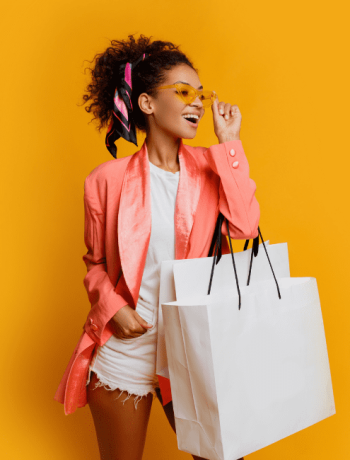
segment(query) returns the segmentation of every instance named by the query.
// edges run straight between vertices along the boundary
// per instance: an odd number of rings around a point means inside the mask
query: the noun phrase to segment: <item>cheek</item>
[[[167,101],[160,107],[160,111],[158,113],[158,119],[162,125],[178,125],[181,114],[183,110],[183,104],[173,100],[171,101]]]

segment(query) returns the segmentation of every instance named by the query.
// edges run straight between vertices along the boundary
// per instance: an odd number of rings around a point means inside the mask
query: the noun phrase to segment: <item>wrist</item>
[[[229,142],[235,140],[240,140],[240,136],[238,135],[234,136],[222,137],[218,137],[218,140],[220,144],[222,143]]]

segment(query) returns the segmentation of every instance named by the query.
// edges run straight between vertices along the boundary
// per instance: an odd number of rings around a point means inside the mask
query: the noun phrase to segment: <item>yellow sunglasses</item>
[[[180,98],[185,104],[191,104],[198,96],[201,101],[204,108],[210,107],[214,102],[217,97],[217,93],[215,91],[199,90],[195,89],[195,88],[188,84],[180,83],[176,83],[172,85],[167,85],[158,87],[157,89],[162,89],[175,88],[177,89],[176,96]]]

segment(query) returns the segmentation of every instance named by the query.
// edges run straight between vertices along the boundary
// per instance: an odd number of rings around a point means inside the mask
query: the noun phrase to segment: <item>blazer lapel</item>
[[[183,140],[181,139],[179,150],[180,175],[176,201],[174,221],[175,227],[175,260],[185,259],[187,255],[189,238],[192,228],[195,214],[199,201],[201,185],[201,179],[200,172],[195,159],[183,143]]]
[[[122,186],[118,216],[118,241],[121,264],[126,284],[133,298],[135,309],[137,303],[139,290],[148,249],[149,242],[151,231],[151,205],[150,182],[150,170],[146,144],[144,141],[142,148],[132,156],[125,171]]]
[[[136,307],[151,235],[151,204],[150,171],[146,140],[141,149],[133,155],[129,162],[124,175],[118,215],[118,241],[121,264],[126,284],[132,296]],[[200,195],[201,182],[200,173],[196,161],[181,139],[179,149],[179,161],[180,165],[179,182],[175,206],[174,222],[175,228],[175,259],[186,259],[189,238]]]

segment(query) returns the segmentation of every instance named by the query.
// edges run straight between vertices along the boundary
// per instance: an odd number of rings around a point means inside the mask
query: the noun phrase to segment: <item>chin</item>
[[[178,125],[175,129],[168,128],[167,132],[176,138],[188,139],[192,139],[196,137],[197,131],[196,129],[191,129],[190,127],[187,129],[182,128],[181,126],[180,130]]]
[[[195,138],[196,134],[196,132],[194,135],[190,136],[186,135],[188,136],[182,136],[183,139],[191,139]]]
[[[182,137],[184,139],[191,139],[195,138],[196,134],[197,134],[197,130],[184,130],[182,134],[179,136]],[[191,133],[190,131],[191,131],[193,132]]]

